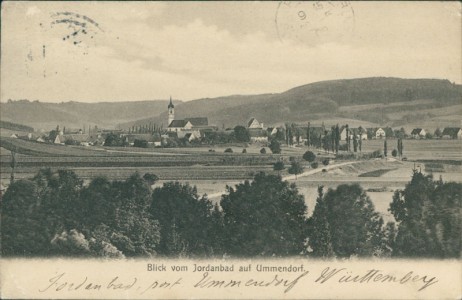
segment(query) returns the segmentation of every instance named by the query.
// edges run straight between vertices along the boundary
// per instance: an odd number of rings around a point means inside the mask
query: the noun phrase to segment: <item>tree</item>
[[[357,136],[354,132],[353,134],[353,142],[354,152],[356,153],[358,149],[358,141]]]
[[[319,166],[318,162],[312,162],[311,164],[311,168],[314,169],[318,168],[318,164]]]
[[[278,175],[281,173],[279,172],[285,169],[285,166],[283,162],[282,161],[278,161],[273,164],[273,169],[274,171],[278,171]]]
[[[403,141],[400,137],[398,140],[398,153],[401,158],[403,155]]]
[[[247,150],[244,148],[243,147],[242,153],[247,153]]]
[[[332,239],[327,216],[328,216],[328,208],[326,202],[324,201],[323,186],[318,186],[318,196],[316,202],[315,208],[313,214],[309,220],[309,244],[312,249],[312,255],[319,257],[330,257],[334,256],[334,252],[332,244]]]
[[[232,148],[228,148],[224,150],[224,153],[233,153],[233,152]]]
[[[304,169],[302,165],[298,162],[296,161],[292,161],[291,164],[290,168],[288,170],[289,174],[294,174],[297,180],[297,175],[303,173]]]
[[[153,219],[158,221],[160,225],[160,243],[158,248],[158,252],[163,255],[170,256],[188,256],[193,255],[204,256],[214,254],[214,244],[217,237],[212,233],[219,224],[214,224],[212,216],[213,206],[206,196],[199,197],[196,187],[192,187],[188,184],[184,184],[177,182],[167,182],[161,187],[155,189],[152,195],[152,202],[150,207],[150,211]]]
[[[249,142],[250,140],[250,135],[248,129],[243,126],[239,125],[234,127],[234,134],[237,141],[242,142]]]
[[[154,185],[159,179],[160,178],[156,175],[152,173],[145,173],[143,176],[143,178],[148,184],[150,186]]]
[[[310,147],[311,145],[311,138],[310,134],[311,136],[310,129],[311,125],[310,122],[308,122],[307,127],[306,136],[307,142],[307,146]]]
[[[430,174],[427,176],[416,170],[414,170],[411,180],[406,186],[404,190],[399,190],[395,192],[389,210],[393,215],[398,223],[398,230],[395,241],[393,254],[396,256],[415,257],[430,257],[447,258],[460,257],[462,229],[462,225],[460,221],[460,208],[462,204],[462,184],[453,182],[445,183],[441,180],[435,182]]]
[[[316,155],[311,151],[306,151],[303,155],[303,159],[311,163],[312,162],[316,159]]]
[[[135,139],[134,142],[133,146],[136,147],[143,148],[147,148],[148,146],[148,142],[146,140],[140,139]]]
[[[281,146],[279,142],[275,139],[272,139],[269,145],[268,146],[273,154],[280,154],[281,152]]]
[[[227,187],[227,194],[222,195],[221,204],[223,210],[225,229],[225,244],[229,255],[246,257],[253,256],[278,256],[299,255],[304,249],[304,241],[306,234],[305,224],[306,220],[305,215],[307,209],[303,195],[299,194],[295,185],[282,180],[280,176],[268,175],[259,172],[250,183],[248,180],[233,187]]]
[[[436,128],[436,130],[434,132],[434,136],[437,138],[441,138],[442,136],[442,130],[441,132],[440,128]]]
[[[339,185],[336,190],[330,188],[324,196],[318,189],[318,198],[316,206],[310,221],[310,231],[309,244],[313,250],[314,254],[320,256],[329,256],[331,247],[334,255],[340,257],[349,257],[353,255],[364,256],[383,255],[386,250],[385,236],[383,232],[383,220],[375,210],[372,202],[363,189],[357,184],[351,185]]]
[[[7,256],[11,255],[16,256],[47,255],[49,250],[51,235],[43,226],[39,209],[39,193],[37,185],[33,181],[27,180],[16,180],[18,181],[12,182],[2,198],[2,228],[1,233],[2,255]]]
[[[117,134],[111,133],[107,135],[104,144],[104,146],[123,146],[125,145],[125,141]]]
[[[329,165],[330,160],[328,159],[330,158],[326,158],[322,160],[323,165],[325,166]]]
[[[393,149],[391,153],[393,157],[396,157],[398,155],[398,151],[395,149]]]
[[[387,141],[385,138],[384,143],[384,148],[383,153],[384,151],[384,156],[387,157]]]
[[[11,169],[10,180],[10,184],[14,183],[15,177],[15,173],[17,164],[16,155],[16,148],[14,148],[14,149],[10,151],[11,155],[11,160],[10,165]]]
[[[349,152],[351,148],[350,141],[351,140],[350,137],[350,133],[349,126],[350,125],[346,124],[346,137],[347,151]]]
[[[260,151],[261,154],[266,154],[266,149],[265,148],[261,148]]]

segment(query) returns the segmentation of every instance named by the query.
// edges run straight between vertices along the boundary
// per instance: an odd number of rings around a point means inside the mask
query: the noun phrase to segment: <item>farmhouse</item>
[[[353,140],[353,136],[356,135],[356,138],[359,139],[363,140],[367,140],[367,132],[361,127],[357,127],[359,128],[349,128],[349,131],[350,139]],[[342,126],[342,127],[340,130],[340,140],[346,140],[347,135],[346,131],[346,127]]]
[[[259,122],[256,118],[251,118],[248,123],[248,128],[251,129],[264,129],[264,124]]]
[[[368,136],[369,136],[373,139],[382,139],[387,137],[386,131],[382,128],[367,128]]]
[[[426,134],[425,130],[421,128],[414,128],[411,133],[412,138],[417,139],[425,138]]]
[[[255,129],[249,129],[249,133],[251,142],[268,142],[268,138],[267,131],[262,129],[257,129],[257,128]]]
[[[73,144],[80,145],[89,146],[89,142],[90,138],[88,134],[65,134],[63,135],[58,135],[57,138],[60,137],[60,141],[62,141],[62,143],[66,143],[66,141]]]
[[[459,127],[445,127],[442,133],[442,138],[449,139],[462,139],[462,129]]]

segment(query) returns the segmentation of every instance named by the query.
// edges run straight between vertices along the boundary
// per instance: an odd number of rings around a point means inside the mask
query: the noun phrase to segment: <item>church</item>
[[[217,130],[217,126],[209,125],[207,117],[198,117],[179,119],[175,119],[174,105],[170,96],[170,101],[168,105],[168,123],[167,132],[176,132],[179,138],[188,137],[188,139],[193,139],[202,137],[205,131],[213,131]]]

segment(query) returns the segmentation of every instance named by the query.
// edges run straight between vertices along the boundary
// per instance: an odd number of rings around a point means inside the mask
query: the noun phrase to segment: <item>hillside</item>
[[[138,101],[134,102],[110,102],[90,103],[74,102],[50,103],[34,101],[21,100],[0,104],[0,120],[5,121],[16,122],[33,127],[37,130],[55,128],[57,124],[71,128],[82,128],[83,125],[96,125],[106,128],[114,128],[117,123],[133,121],[153,115],[157,115],[163,111],[168,104],[167,100]],[[178,105],[181,101],[174,101]]]
[[[419,127],[433,129],[437,127],[459,126],[462,112],[462,86],[453,84],[447,80],[433,79],[408,79],[376,77],[370,78],[337,80],[318,82],[296,87],[278,94],[246,95],[236,95],[224,97],[200,99],[186,102],[174,101],[176,119],[198,116],[207,116],[210,123],[218,126],[233,127],[238,124],[245,124],[252,116],[269,125],[279,125],[285,122],[312,123],[324,123],[328,125],[337,123],[362,124],[366,126]],[[84,125],[96,125],[106,128],[127,128],[152,122],[165,127],[167,122],[167,100],[127,102],[84,103],[76,102],[55,103],[32,102],[23,100],[0,104],[0,120],[20,123],[39,129],[43,128],[48,129],[53,128],[58,124],[72,128],[80,128]]]
[[[252,116],[267,124],[280,124],[288,121],[304,123],[308,121],[319,123],[333,124],[346,119],[353,119],[365,126],[398,126],[411,127],[417,120],[423,128],[427,123],[431,127],[458,125],[462,111],[462,86],[452,84],[448,80],[426,79],[406,79],[377,77],[371,78],[326,81],[309,84],[291,89],[283,93],[254,96],[232,96],[224,98],[204,99],[181,103],[175,107],[176,119],[197,116],[207,116],[210,123],[219,126],[231,127],[237,124],[245,124]],[[121,123],[120,128],[127,128],[134,124],[139,125],[151,122],[166,125],[167,114],[165,110],[161,115],[128,123]],[[399,117],[394,116],[399,113]]]

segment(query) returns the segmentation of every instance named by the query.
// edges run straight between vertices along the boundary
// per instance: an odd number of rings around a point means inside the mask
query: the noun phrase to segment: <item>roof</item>
[[[172,98],[170,96],[170,102],[168,106],[168,108],[174,108],[174,106],[172,102]]]
[[[181,127],[182,128],[186,126],[187,122],[186,120],[172,120],[168,127],[171,128]]]
[[[185,118],[184,121],[188,122],[188,121],[194,126],[207,126],[208,124],[208,118],[206,117],[196,117],[192,118]]]
[[[458,133],[461,129],[460,127],[448,127],[444,128],[444,129],[442,133],[442,136],[448,135],[446,136],[456,137]]]
[[[61,139],[60,137],[60,141],[66,140],[71,139],[69,140],[74,140],[80,142],[85,142],[89,140],[89,135],[87,134],[66,134],[62,136],[65,139]]]
[[[152,142],[160,140],[161,139],[157,138],[150,134],[129,134],[131,135],[126,135],[128,142],[133,142],[136,140],[144,140],[148,142]]]
[[[417,135],[421,133],[422,129],[420,128],[414,128],[411,133],[411,135]]]
[[[253,122],[255,119],[258,123],[258,119],[257,121],[256,119],[252,117],[249,121],[248,123],[248,127],[250,127],[250,126]]]

